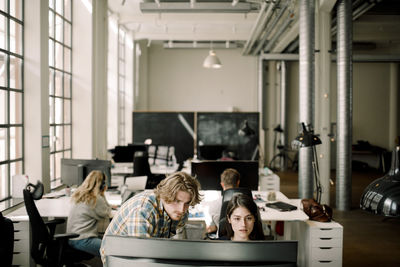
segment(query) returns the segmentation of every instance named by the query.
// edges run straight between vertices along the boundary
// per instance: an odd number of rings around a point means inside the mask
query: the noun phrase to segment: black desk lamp
[[[303,130],[292,142],[292,148],[297,149],[303,147],[311,147],[312,149],[313,159],[312,164],[314,172],[314,176],[316,189],[316,200],[319,204],[320,202],[322,189],[320,181],[318,160],[316,150],[316,145],[320,144],[322,143],[319,137],[315,135],[311,125],[308,126],[308,131],[306,126],[303,122],[302,125]]]
[[[247,120],[244,120],[243,125],[239,130],[238,133],[240,136],[250,136],[255,135],[255,131],[250,127]]]

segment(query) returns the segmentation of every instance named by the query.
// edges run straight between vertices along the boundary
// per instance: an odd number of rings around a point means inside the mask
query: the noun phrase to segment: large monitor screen
[[[111,267],[118,266],[150,266],[271,266],[296,266],[297,262],[297,241],[254,241],[246,242],[195,240],[181,240],[154,238],[144,238],[121,236],[104,236],[105,242],[104,248],[107,266]]]
[[[240,182],[240,187],[244,187],[248,188],[252,190],[258,190],[259,179],[258,172],[258,161],[244,161],[240,160],[232,161],[218,161],[209,160],[205,161],[200,161],[198,162],[192,161],[191,165],[192,171],[192,175],[196,177],[199,181],[201,185],[201,190],[222,190],[220,183],[220,176],[225,169],[230,168],[236,169],[240,173],[241,177]]]
[[[80,159],[67,159],[63,158],[61,161],[61,183],[70,186],[76,185],[79,186],[84,180],[89,173],[94,170],[98,170],[104,172],[106,176],[106,183],[109,188],[111,185],[111,162],[107,160],[102,160]]]

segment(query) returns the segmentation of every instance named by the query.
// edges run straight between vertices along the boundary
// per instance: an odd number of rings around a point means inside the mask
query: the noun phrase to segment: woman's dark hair
[[[241,207],[248,209],[255,219],[253,230],[250,234],[249,237],[250,240],[263,240],[265,239],[263,231],[262,223],[258,208],[256,204],[251,197],[240,193],[241,194],[234,195],[227,205],[227,209],[226,220],[225,226],[228,239],[232,238],[234,234],[232,227],[228,220],[236,208]]]

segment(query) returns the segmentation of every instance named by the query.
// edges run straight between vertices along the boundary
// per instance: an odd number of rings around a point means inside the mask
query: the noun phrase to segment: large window
[[[71,106],[72,84],[72,0],[50,0],[49,5],[49,103],[50,143],[50,169],[51,189],[60,184],[61,168],[61,158],[71,158],[72,130]]]
[[[24,26],[23,21],[23,0],[0,0],[0,201],[11,197],[12,188],[11,179],[14,174],[22,174],[24,170],[23,161],[24,157],[23,140],[24,131],[23,124],[24,120],[23,113],[24,90],[23,81],[23,30]]]

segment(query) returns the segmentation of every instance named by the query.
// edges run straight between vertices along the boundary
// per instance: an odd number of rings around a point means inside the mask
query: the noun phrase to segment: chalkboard
[[[228,149],[234,152],[237,159],[246,160],[258,159],[259,129],[259,112],[197,112],[197,143],[198,147],[201,145],[226,145]],[[253,129],[255,134],[250,136],[242,136],[238,134],[239,130],[244,124],[246,120],[250,128]]]
[[[152,144],[174,146],[177,162],[181,163],[187,159],[193,157],[194,145],[193,131],[194,125],[194,112],[156,112],[134,111],[132,124],[133,130],[133,137],[132,139],[134,143],[142,143],[148,138],[152,139]]]

